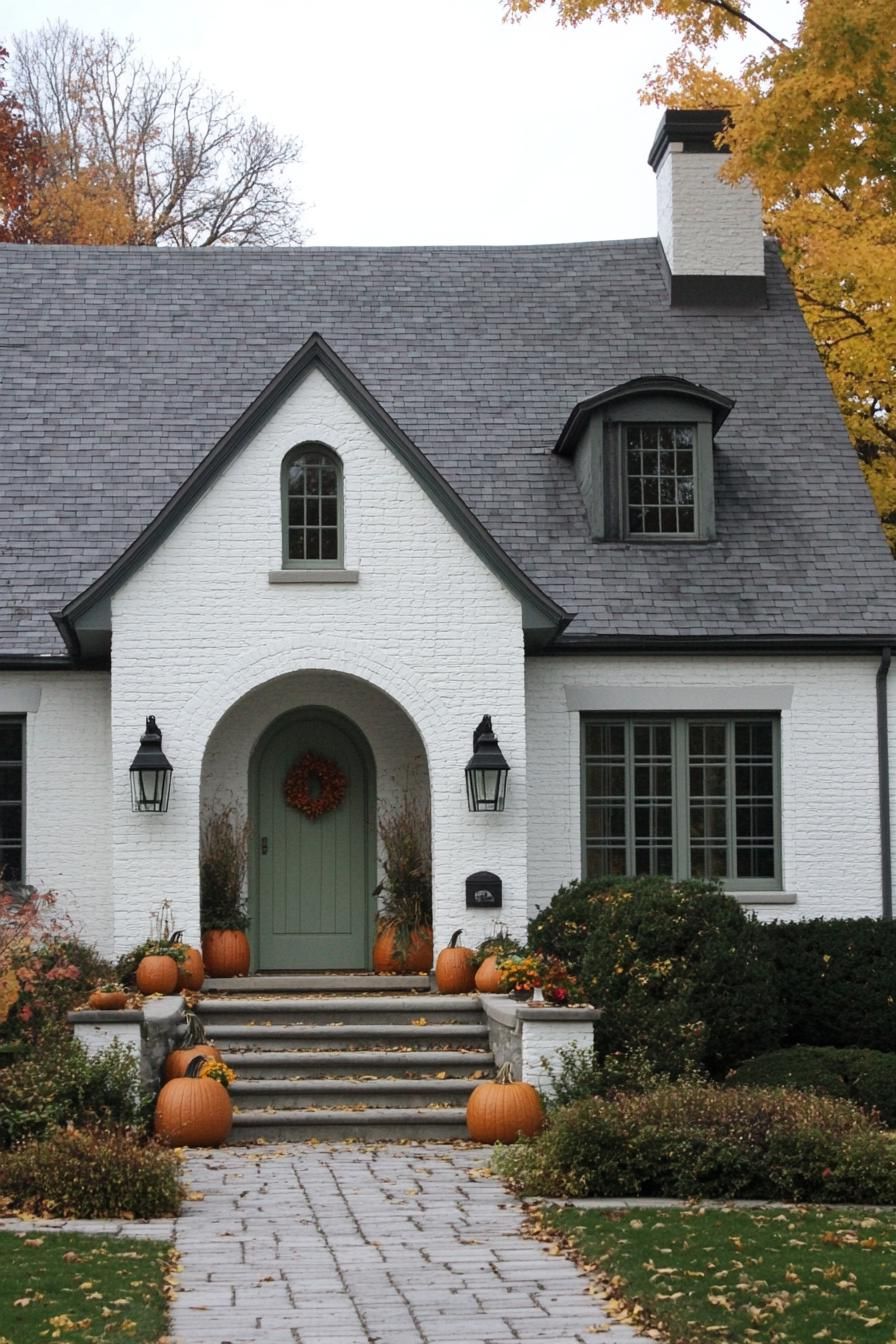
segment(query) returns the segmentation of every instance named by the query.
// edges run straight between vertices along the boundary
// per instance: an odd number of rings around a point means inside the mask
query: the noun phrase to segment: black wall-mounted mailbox
[[[470,875],[466,880],[466,907],[473,908],[493,909],[502,907],[502,880],[496,874],[486,871],[482,871]]]

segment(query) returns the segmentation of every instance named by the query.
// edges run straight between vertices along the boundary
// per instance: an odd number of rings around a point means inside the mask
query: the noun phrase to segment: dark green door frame
[[[250,850],[248,868],[248,908],[251,921],[249,933],[253,968],[258,966],[260,914],[260,851],[261,837],[259,821],[260,779],[260,765],[266,750],[273,740],[285,730],[301,723],[325,723],[337,727],[350,739],[364,762],[365,812],[364,839],[367,901],[365,909],[366,929],[367,967],[371,966],[375,919],[375,901],[372,894],[377,881],[376,776],[375,759],[365,735],[350,718],[326,706],[311,705],[298,707],[282,714],[270,724],[255,744],[250,758],[249,777]]]

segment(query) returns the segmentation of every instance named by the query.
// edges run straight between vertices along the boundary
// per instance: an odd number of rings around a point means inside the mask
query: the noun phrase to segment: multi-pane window
[[[624,441],[625,507],[626,528],[629,535],[652,535],[691,536],[697,531],[695,477],[696,426],[687,424],[627,424],[622,426]]]
[[[0,879],[21,880],[23,876],[24,840],[23,832],[24,810],[24,719],[0,718]]]
[[[583,720],[583,773],[585,869],[587,876],[660,874],[678,878],[722,879],[731,888],[772,889],[780,885],[778,772],[778,720],[769,717],[645,716],[641,718],[596,718]]]
[[[284,562],[288,564],[335,565],[341,563],[341,479],[338,461],[333,455],[318,449],[307,449],[290,456],[284,466]]]

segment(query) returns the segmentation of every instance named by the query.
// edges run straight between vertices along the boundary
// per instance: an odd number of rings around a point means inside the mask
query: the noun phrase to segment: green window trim
[[[0,878],[5,877],[10,880],[25,880],[25,772],[26,718],[20,715],[0,715]]]
[[[344,565],[343,536],[344,528],[343,479],[342,463],[338,455],[325,445],[317,442],[305,442],[291,449],[284,457],[281,470],[282,569],[342,569]]]
[[[593,714],[581,716],[582,871],[584,875],[662,873],[679,880],[691,877],[719,878],[730,892],[782,891],[780,748],[780,716],[760,713],[642,714]]]

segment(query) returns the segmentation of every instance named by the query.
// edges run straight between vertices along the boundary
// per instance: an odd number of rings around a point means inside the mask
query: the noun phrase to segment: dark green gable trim
[[[535,643],[547,642],[573,618],[537,586],[504,551],[439,472],[394,421],[318,333],[314,333],[223,436],[139,536],[101,576],[53,617],[73,658],[81,654],[77,625],[101,599],[107,597],[144,563],[215,480],[219,472],[230,462],[311,369],[318,368],[405,466],[424,491],[490,569],[520,601]]]

